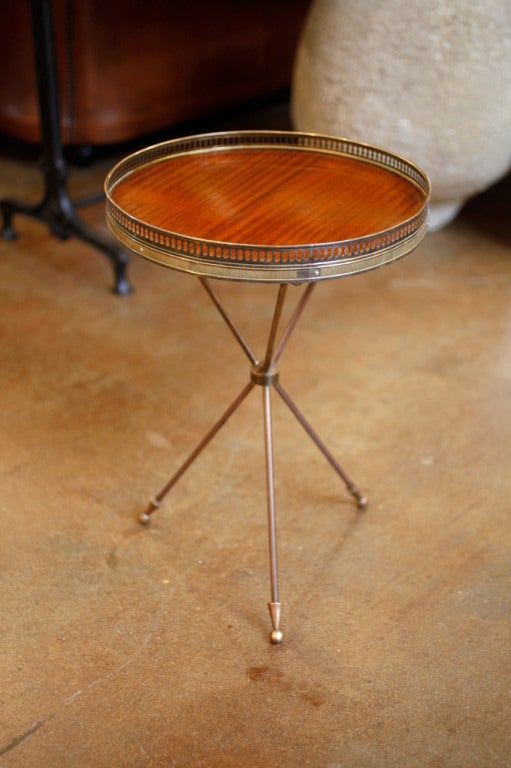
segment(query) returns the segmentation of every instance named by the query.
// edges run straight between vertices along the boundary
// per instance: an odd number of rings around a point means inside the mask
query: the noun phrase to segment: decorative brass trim
[[[114,235],[129,249],[143,257],[168,267],[194,274],[231,280],[266,282],[309,282],[353,274],[376,268],[403,256],[415,247],[427,233],[427,210],[430,188],[426,174],[406,159],[382,149],[341,138],[294,132],[268,131],[243,131],[199,135],[157,144],[132,154],[117,164],[108,175],[105,182],[107,222]],[[424,202],[417,214],[394,227],[359,238],[325,243],[282,246],[219,242],[195,238],[154,227],[133,217],[114,202],[112,195],[118,183],[142,166],[160,162],[172,156],[227,150],[242,150],[249,147],[295,149],[341,155],[382,167],[408,180],[422,195]]]

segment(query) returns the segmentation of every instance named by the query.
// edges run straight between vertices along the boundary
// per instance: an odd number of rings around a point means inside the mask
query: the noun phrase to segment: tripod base
[[[311,294],[311,288],[313,284],[309,285],[297,306],[279,345],[275,348],[275,338],[287,288],[286,284],[281,285],[275,309],[264,362],[257,360],[206,280],[202,279],[203,284],[226,322],[252,363],[249,382],[222,415],[158,494],[150,499],[148,507],[139,516],[139,521],[146,525],[150,522],[152,514],[158,509],[163,499],[245,399],[251,390],[258,385],[262,388],[263,398],[268,524],[271,588],[271,600],[268,604],[272,626],[270,641],[274,645],[282,643],[283,634],[280,628],[282,605],[279,599],[278,590],[277,541],[276,528],[271,408],[270,391],[274,388],[333,468],[357,503],[357,507],[361,509],[367,506],[367,499],[347,475],[279,382],[279,374],[277,362],[302,311]]]

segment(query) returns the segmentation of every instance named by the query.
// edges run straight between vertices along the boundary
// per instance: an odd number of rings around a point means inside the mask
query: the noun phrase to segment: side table
[[[387,151],[347,139],[288,131],[244,131],[199,135],[158,144],[128,156],[113,168],[106,179],[107,221],[114,236],[129,250],[158,264],[196,275],[250,362],[249,382],[139,517],[146,524],[167,494],[257,384],[262,387],[266,468],[266,482],[271,591],[269,606],[272,627],[269,640],[276,645],[283,639],[280,623],[282,604],[279,597],[271,406],[271,388],[278,393],[346,486],[360,508],[368,502],[280,384],[278,362],[317,282],[360,273],[392,262],[413,250],[427,233],[427,208],[430,190],[428,177],[412,163]],[[264,357],[256,356],[215,292],[210,278],[279,284],[278,291]],[[306,284],[280,338],[279,326],[289,284]]]

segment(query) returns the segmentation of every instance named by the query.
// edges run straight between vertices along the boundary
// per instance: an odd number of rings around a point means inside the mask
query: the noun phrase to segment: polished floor
[[[325,441],[369,497],[369,507],[360,513],[333,471],[279,400],[274,402],[276,485],[284,643],[270,646],[263,433],[259,390],[254,392],[175,487],[148,527],[139,526],[137,515],[248,379],[247,362],[196,279],[135,259],[129,265],[134,294],[123,298],[111,294],[111,267],[101,254],[75,239],[57,240],[38,222],[18,217],[18,240],[0,243],[0,515],[1,663],[0,768],[302,768],[504,768],[511,765],[511,471],[511,186],[508,180],[471,202],[454,223],[427,238],[412,255],[382,270],[319,285],[281,361],[281,379]],[[275,288],[224,283],[218,291],[258,350],[267,330]],[[37,201],[40,175],[31,159],[7,150],[0,156],[0,193]],[[71,171],[69,186],[74,196],[98,190],[114,155]],[[79,211],[99,231],[106,231],[102,202]]]

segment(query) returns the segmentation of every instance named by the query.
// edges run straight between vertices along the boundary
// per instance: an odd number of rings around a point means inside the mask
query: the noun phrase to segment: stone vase
[[[424,169],[430,177],[432,188],[430,228],[437,229],[451,221],[467,199],[483,190],[507,173],[511,163],[511,2],[507,0],[479,0],[476,4],[462,0],[312,0],[296,54],[291,97],[293,123],[296,130],[338,135],[377,145],[404,156]]]

